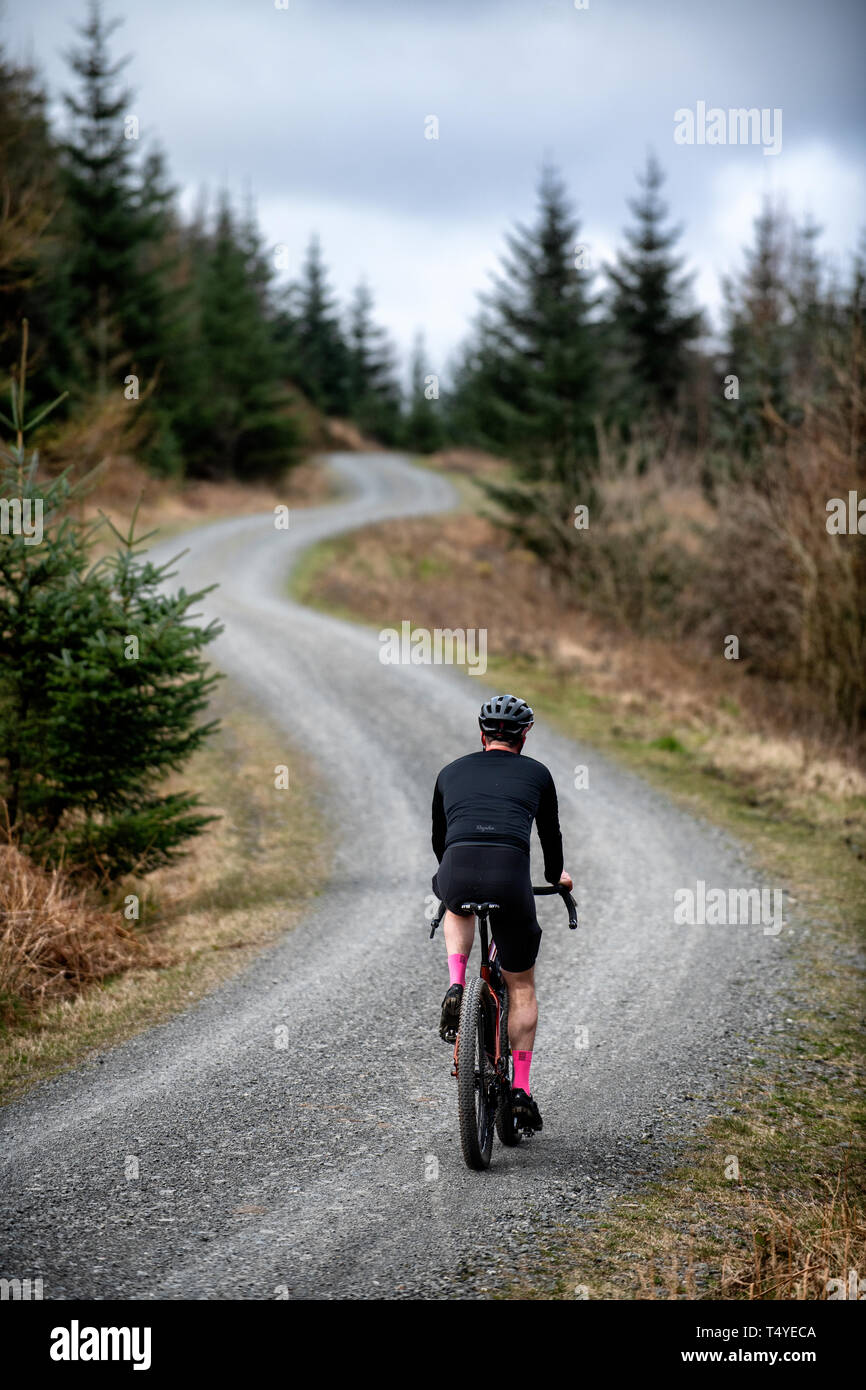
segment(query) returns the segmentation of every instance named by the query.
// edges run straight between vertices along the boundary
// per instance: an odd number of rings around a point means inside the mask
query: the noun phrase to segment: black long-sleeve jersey
[[[540,762],[524,755],[496,749],[471,753],[447,765],[439,774],[434,790],[432,810],[433,825],[432,842],[437,859],[441,862],[445,849],[455,843],[509,845],[529,852],[531,825],[535,818],[544,856],[545,877],[550,884],[558,882],[563,869],[563,856],[556,790],[550,771]]]

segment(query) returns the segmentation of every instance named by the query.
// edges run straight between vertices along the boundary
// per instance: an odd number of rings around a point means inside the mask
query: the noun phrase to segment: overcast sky
[[[253,193],[266,242],[285,245],[297,263],[313,230],[319,232],[336,291],[345,298],[363,273],[374,291],[379,317],[405,352],[418,328],[426,332],[431,370],[441,370],[467,326],[510,224],[531,218],[539,168],[545,157],[560,167],[582,218],[582,234],[595,266],[612,257],[648,147],[654,149],[669,177],[666,190],[702,303],[717,311],[720,275],[737,264],[764,193],[783,198],[798,217],[808,212],[825,228],[823,244],[843,268],[866,220],[863,168],[866,0],[588,0],[586,10],[567,0],[292,0],[282,10],[271,0],[154,0],[125,5],[108,0],[106,13],[124,18],[114,50],[133,55],[127,71],[143,133],[161,142],[187,208],[203,186]],[[54,96],[69,82],[63,56],[85,11],[84,0],[4,0],[0,29],[9,55],[37,61]],[[674,111],[701,103],[726,110],[742,106],[782,110],[781,153],[765,155],[761,145],[685,145],[674,142]],[[438,117],[439,140],[425,139],[425,117]]]

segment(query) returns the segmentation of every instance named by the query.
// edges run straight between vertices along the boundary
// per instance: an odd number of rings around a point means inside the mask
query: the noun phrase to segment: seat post
[[[488,978],[489,968],[488,913],[484,910],[477,912],[477,917],[481,947],[481,973],[486,980]]]

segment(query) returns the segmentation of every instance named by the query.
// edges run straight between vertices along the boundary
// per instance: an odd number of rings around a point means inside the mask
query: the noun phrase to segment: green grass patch
[[[667,734],[656,738],[650,741],[648,746],[653,749],[680,754],[685,754],[687,750],[680,740],[675,735]]]

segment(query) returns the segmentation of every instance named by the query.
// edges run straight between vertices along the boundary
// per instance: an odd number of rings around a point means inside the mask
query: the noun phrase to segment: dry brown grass
[[[846,1179],[842,1176],[824,1202],[794,1200],[786,1211],[756,1204],[751,1222],[752,1248],[749,1258],[740,1259],[739,1268],[732,1259],[723,1266],[719,1294],[727,1298],[743,1297],[751,1300],[813,1300],[826,1298],[829,1292],[841,1292],[828,1286],[830,1280],[846,1280],[850,1269],[866,1270],[866,1223],[862,1209],[849,1199]]]
[[[701,1203],[700,1210],[690,1213],[697,1220],[682,1231],[662,1229],[643,1261],[634,1266],[631,1277],[611,1284],[602,1274],[596,1287],[604,1290],[604,1297],[674,1300],[708,1297],[754,1301],[820,1301],[832,1296],[848,1299],[848,1272],[866,1269],[866,1220],[862,1204],[849,1196],[845,1172],[832,1183],[821,1180],[828,1193],[823,1200],[789,1196],[784,1208],[746,1193],[736,1207]],[[735,1250],[722,1258],[720,1270],[711,1257],[708,1265],[703,1229],[711,1222],[717,1233],[721,1224],[728,1227],[728,1240]],[[614,1222],[612,1229],[628,1243],[633,1243],[635,1233]],[[609,1270],[613,1263],[608,1255],[600,1258],[597,1252],[588,1263]],[[730,1239],[747,1231],[748,1240]],[[639,1205],[622,1203],[619,1210],[624,1214],[627,1207]],[[585,1250],[591,1250],[594,1242],[590,1236]]]
[[[181,484],[155,478],[132,459],[107,460],[80,508],[83,518],[92,519],[104,513],[120,531],[125,531],[137,506],[136,533],[143,534],[155,529],[167,536],[207,522],[270,510],[280,503],[295,508],[321,504],[333,495],[333,484],[324,465],[313,460],[300,464],[288,474],[283,487],[241,483],[233,480],[219,481],[196,480]]]
[[[323,430],[320,447],[343,451],[370,452],[381,452],[382,446],[373,439],[363,434],[354,422],[335,418],[329,418],[323,422]]]
[[[0,843],[0,1018],[6,1020],[27,1012],[38,1012],[49,1003],[74,995],[93,984],[131,968],[164,963],[148,943],[140,939],[124,926],[120,913],[93,906],[84,893],[73,888],[60,870],[45,871],[35,866],[13,845]]]
[[[126,531],[137,506],[137,534],[155,529],[171,534],[209,521],[270,510],[279,503],[295,508],[321,504],[333,498],[336,488],[323,459],[313,454],[287,471],[280,483],[269,484],[222,480],[156,478],[137,459],[146,431],[145,418],[135,405],[113,395],[83,408],[74,418],[48,433],[41,451],[42,466],[53,475],[67,469],[74,480],[88,479],[75,510],[82,519],[94,520],[103,512],[121,531]],[[307,437],[319,448],[362,448],[364,443],[352,435],[350,426],[324,420],[300,398],[296,404]]]
[[[440,451],[424,458],[423,463],[429,467],[440,468],[451,473],[468,477],[472,479],[483,478],[501,479],[504,471],[508,470],[510,466],[498,458],[479,449],[467,447],[456,447]]]
[[[866,1225],[862,1209],[850,1200],[842,1174],[825,1201],[792,1199],[786,1211],[761,1201],[745,1200],[738,1221],[749,1232],[750,1244],[723,1259],[719,1276],[709,1287],[714,1298],[754,1301],[823,1301],[831,1295],[848,1298],[847,1280],[850,1269],[861,1271],[866,1267]],[[700,1233],[697,1227],[684,1243],[685,1250],[657,1251],[635,1270],[635,1285],[629,1290],[630,1296],[651,1300],[676,1300],[708,1297],[707,1263],[701,1260]],[[617,1289],[615,1296],[623,1296],[625,1290]]]

